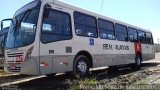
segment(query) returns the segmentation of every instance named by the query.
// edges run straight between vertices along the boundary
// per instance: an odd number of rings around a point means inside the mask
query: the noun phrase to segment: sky
[[[60,0],[65,2],[81,8],[83,8],[87,10],[101,14],[108,17],[134,25],[148,30],[152,31],[155,43],[158,43],[158,37],[160,40],[160,0]],[[12,18],[15,12],[21,7],[33,0],[1,0],[0,3],[0,22],[2,19],[11,18]]]

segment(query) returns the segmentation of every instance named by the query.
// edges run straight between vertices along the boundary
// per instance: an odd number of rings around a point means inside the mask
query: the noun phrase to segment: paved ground
[[[160,84],[160,75],[156,75],[155,77],[157,78],[152,82],[153,84]],[[160,62],[160,53],[156,53],[155,56],[156,57],[155,60],[153,61]],[[158,69],[156,70],[159,71],[160,74],[160,64],[158,65],[158,67],[157,67]],[[159,68],[158,68],[159,67]],[[154,77],[153,78],[154,78]]]
[[[135,69],[128,67],[124,67],[117,70],[112,70],[108,69],[108,68],[96,71],[93,71],[90,75],[87,80],[82,80],[76,79],[69,74],[60,74],[55,76],[51,78],[49,78],[45,76],[36,76],[18,75],[8,75],[4,73],[3,70],[0,70],[0,87],[2,87],[2,89],[9,88],[16,88],[24,90],[35,90],[60,89],[65,89],[63,90],[69,89],[73,89],[71,90],[77,89],[77,85],[79,89],[81,87],[78,85],[85,83],[92,83],[96,82],[97,83],[111,85],[109,84],[118,85],[125,85],[138,84],[138,85],[142,84],[149,85],[160,84],[160,53],[157,53],[156,55],[156,59],[145,62],[142,64],[142,68],[140,69]],[[6,87],[4,85],[11,85]],[[3,76],[2,74],[3,73]]]
[[[156,59],[160,60],[160,53],[156,53],[155,56]]]

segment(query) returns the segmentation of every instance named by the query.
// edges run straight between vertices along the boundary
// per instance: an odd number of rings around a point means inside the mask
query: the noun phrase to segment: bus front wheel
[[[89,72],[89,65],[88,58],[87,57],[83,55],[80,55],[76,57],[74,62],[73,71],[73,75],[77,78],[83,78],[88,76]]]

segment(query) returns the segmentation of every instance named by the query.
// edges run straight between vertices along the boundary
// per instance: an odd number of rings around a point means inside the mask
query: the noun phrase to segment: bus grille
[[[7,54],[8,57],[16,57],[23,56],[23,53],[14,53],[10,54]]]
[[[19,64],[23,62],[23,55],[24,53],[23,52],[11,53],[7,52],[7,57],[9,58],[6,59],[6,63],[19,63]]]

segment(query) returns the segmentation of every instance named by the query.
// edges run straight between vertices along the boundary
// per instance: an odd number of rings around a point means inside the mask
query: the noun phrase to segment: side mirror
[[[1,22],[1,31],[3,28],[3,22]]]
[[[3,19],[1,22],[1,30],[2,30],[4,25],[3,24],[4,21],[12,21],[12,19],[10,18],[6,19]]]
[[[47,4],[46,6],[45,4],[44,11],[43,17],[45,18],[48,18],[49,16],[49,11],[51,7],[51,6]]]

